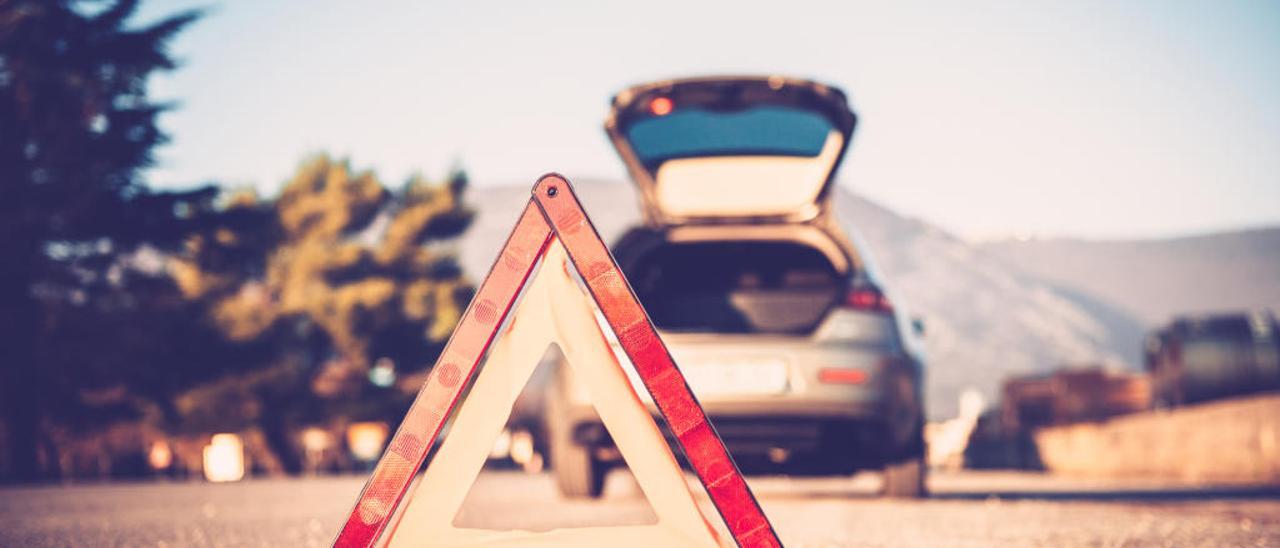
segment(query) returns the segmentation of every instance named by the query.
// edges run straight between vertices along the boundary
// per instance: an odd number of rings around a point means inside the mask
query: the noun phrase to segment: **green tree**
[[[140,170],[152,164],[152,149],[166,140],[154,121],[168,107],[149,100],[146,93],[149,75],[176,67],[166,45],[181,30],[198,18],[197,12],[182,13],[143,28],[130,28],[126,22],[136,6],[136,0],[94,3],[65,0],[0,0],[0,225],[0,362],[0,406],[3,410],[8,465],[13,477],[32,480],[48,475],[53,456],[39,459],[42,436],[51,422],[92,418],[90,392],[127,384],[156,372],[138,356],[158,351],[149,328],[189,329],[182,334],[192,340],[215,333],[194,323],[158,327],[154,322],[181,317],[186,307],[172,285],[147,257],[174,247],[214,204],[215,191],[209,188],[177,193],[153,193],[141,182]],[[169,379],[150,387],[161,393]],[[158,302],[164,314],[148,312]],[[159,353],[175,351],[170,341]]]
[[[243,374],[232,375],[192,390],[176,401],[188,429],[261,428],[287,470],[296,471],[301,466],[288,435],[298,427],[339,414],[359,419],[397,420],[413,391],[370,382],[370,369],[376,362],[387,373],[419,373],[434,361],[473,293],[453,255],[444,244],[467,229],[473,214],[461,201],[467,179],[457,173],[445,184],[431,184],[417,176],[393,194],[370,171],[354,172],[347,163],[321,155],[305,162],[275,200],[265,201],[245,192],[228,199],[223,218],[247,220],[238,224],[216,223],[192,238],[171,271],[188,298],[205,303],[212,319],[232,341],[261,349]]]

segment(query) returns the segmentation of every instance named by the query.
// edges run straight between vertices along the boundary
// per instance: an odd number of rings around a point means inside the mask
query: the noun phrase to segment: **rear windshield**
[[[1274,325],[1274,320],[1265,314],[1239,314],[1241,315],[1222,316],[1191,320],[1185,323],[1186,334],[1185,339],[1189,342],[1244,343],[1250,343],[1258,339],[1269,339],[1273,337]]]
[[[827,119],[815,112],[780,106],[762,106],[738,111],[715,111],[696,107],[682,108],[676,107],[667,114],[644,119],[633,123],[626,131],[628,141],[642,163],[651,169],[668,160],[694,157],[755,155],[772,156],[817,157],[821,152],[833,127]]]
[[[1178,323],[1167,337],[1179,339],[1182,354],[1181,362],[1202,372],[1225,367],[1233,367],[1239,364],[1249,363],[1255,359],[1275,359],[1264,357],[1274,355],[1276,346],[1280,344],[1277,340],[1275,320],[1269,314],[1241,314],[1183,320]]]
[[[812,331],[839,296],[842,285],[841,276],[822,253],[808,246],[793,243],[753,242],[671,244],[658,247],[629,264],[626,274],[657,327],[664,330],[686,332],[741,333],[800,333]]]

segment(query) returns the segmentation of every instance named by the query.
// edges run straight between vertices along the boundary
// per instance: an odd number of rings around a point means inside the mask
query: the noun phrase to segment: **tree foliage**
[[[148,324],[185,311],[181,297],[155,261],[145,258],[182,242],[182,236],[213,204],[214,188],[171,193],[150,192],[141,182],[140,171],[152,163],[152,149],[166,139],[154,121],[168,107],[148,100],[146,91],[149,75],[176,67],[166,48],[170,40],[199,16],[194,12],[183,13],[139,29],[125,24],[137,2],[122,0],[103,5],[63,0],[0,0],[0,193],[0,339],[0,406],[3,410],[8,467],[16,478],[33,479],[46,475],[55,456],[48,455],[50,423],[82,425],[113,416],[102,405],[131,408],[115,387],[137,381],[139,359],[174,351],[171,345],[151,340]],[[38,455],[43,447],[46,456],[43,470]],[[204,335],[187,334],[192,341]]]
[[[207,186],[179,192],[157,192],[145,186],[141,171],[152,164],[152,150],[166,140],[155,119],[169,107],[147,98],[148,77],[176,67],[166,45],[199,15],[184,12],[139,29],[129,22],[137,1],[77,2],[73,0],[0,0],[0,193],[0,390],[0,479],[32,480],[50,477],[59,471],[58,439],[90,432],[118,420],[145,421],[175,432],[260,428],[289,468],[293,428],[338,417],[396,419],[411,392],[370,382],[370,367],[410,374],[431,364],[472,293],[448,249],[448,241],[466,228],[472,216],[460,201],[467,182],[460,173],[441,185],[415,177],[393,192],[373,175],[321,155],[305,163],[278,197],[266,199]]]
[[[413,391],[371,384],[368,373],[375,362],[398,373],[420,371],[433,362],[473,293],[445,243],[466,229],[473,214],[460,201],[467,181],[458,173],[446,184],[433,185],[416,176],[393,194],[370,171],[356,172],[346,163],[322,155],[305,162],[275,200],[261,200],[247,192],[230,197],[222,214],[226,222],[215,223],[193,236],[171,269],[186,298],[204,303],[211,318],[234,343],[262,348],[245,375],[228,377],[183,395],[177,404],[190,428],[262,426],[288,465],[290,450],[277,436],[299,425],[338,414],[355,418],[394,420]]]

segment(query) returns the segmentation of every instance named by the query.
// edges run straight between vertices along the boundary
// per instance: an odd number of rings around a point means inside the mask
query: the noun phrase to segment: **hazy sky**
[[[1015,236],[1150,237],[1280,223],[1280,2],[1000,2],[959,7],[954,4],[768,2],[753,8],[744,3],[666,2],[296,2],[145,0],[140,23],[184,7],[205,6],[213,11],[175,42],[184,68],[153,81],[153,94],[182,104],[161,120],[173,136],[150,180],[162,186],[183,186],[209,180],[275,191],[306,154],[321,150],[349,156],[357,167],[371,168],[393,183],[417,170],[438,177],[456,163],[466,167],[476,184],[530,184],[542,172],[556,170],[575,178],[624,178],[624,171],[600,129],[612,92],[645,80],[701,74],[776,73],[813,78],[845,88],[862,120],[839,179],[855,190],[904,214],[932,222],[972,240]]]

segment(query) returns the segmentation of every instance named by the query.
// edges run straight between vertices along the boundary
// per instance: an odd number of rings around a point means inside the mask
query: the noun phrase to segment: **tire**
[[[573,426],[570,422],[564,406],[558,393],[553,393],[550,397],[547,420],[551,466],[560,492],[565,498],[599,498],[603,492],[604,483],[608,467],[593,456],[592,448],[581,445],[574,441],[572,435]]]
[[[904,461],[887,465],[883,472],[883,481],[882,496],[892,498],[917,499],[927,496],[925,481],[927,470],[923,457],[917,456]]]

